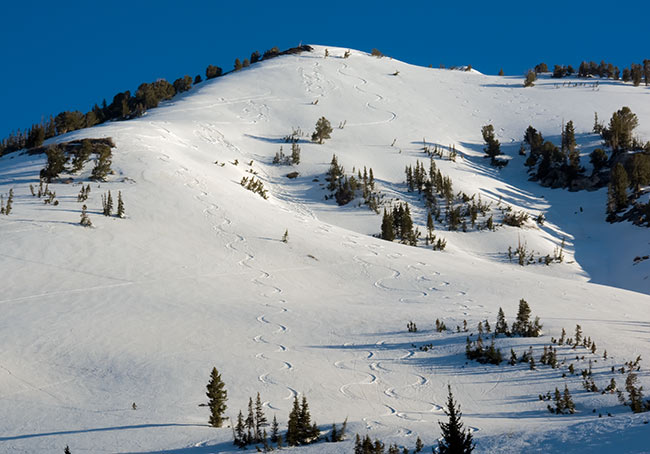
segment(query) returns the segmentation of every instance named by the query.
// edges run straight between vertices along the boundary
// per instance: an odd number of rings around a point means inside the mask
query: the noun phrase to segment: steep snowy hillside
[[[57,142],[110,136],[116,144],[109,181],[92,183],[87,205],[93,228],[80,227],[79,181],[88,184],[92,163],[66,184],[60,180],[49,185],[59,203],[53,206],[30,194],[30,184],[37,188],[46,156],[15,152],[0,158],[0,194],[15,193],[12,214],[0,217],[0,274],[3,278],[0,334],[0,452],[60,453],[67,444],[73,452],[201,453],[234,452],[231,428],[208,428],[205,389],[213,365],[221,372],[228,392],[227,415],[233,419],[259,391],[269,420],[276,415],[284,431],[294,395],[307,395],[312,416],[324,433],[348,417],[348,440],[292,449],[296,452],[351,453],[355,432],[412,449],[419,435],[429,452],[439,436],[448,383],[462,407],[464,422],[473,430],[478,452],[577,452],[648,452],[648,414],[634,414],[613,395],[585,391],[581,371],[590,368],[601,390],[614,378],[622,390],[627,375],[611,372],[639,356],[650,359],[650,259],[635,264],[633,258],[650,254],[650,229],[605,222],[605,190],[573,193],[545,188],[528,181],[519,148],[524,129],[531,124],[556,143],[563,121],[573,120],[583,157],[600,144],[590,132],[595,111],[603,120],[625,105],[639,116],[638,136],[650,140],[650,107],[647,89],[602,82],[597,90],[585,87],[561,88],[548,78],[524,90],[521,77],[492,77],[478,73],[422,68],[354,51],[343,59],[344,49],[315,47],[313,52],[279,57],[201,84],[135,120],[110,123],[55,138]],[[419,161],[430,167],[424,146],[457,149],[456,161],[435,158],[436,167],[453,182],[453,190],[490,202],[496,222],[507,207],[547,218],[541,227],[531,219],[524,226],[451,232],[436,223],[435,235],[448,241],[443,251],[388,242],[371,236],[380,233],[382,216],[354,201],[340,208],[330,196],[325,177],[334,153],[348,176],[372,167],[381,210],[392,200],[409,201],[414,222],[425,232],[427,212],[417,193],[406,191],[404,168]],[[536,360],[564,327],[570,337],[579,323],[598,350],[556,345],[560,367],[478,363],[465,358],[466,336],[476,340],[477,324],[487,319],[493,326],[500,306],[511,324],[523,297],[544,325],[542,338],[497,338],[507,361],[511,347],[519,357],[532,346]],[[483,158],[481,126],[492,123],[511,163],[497,171]],[[542,257],[557,250],[565,238],[564,262],[521,267],[506,254],[521,242]],[[552,415],[538,396],[568,385],[578,409],[573,415]],[[101,196],[107,191],[124,196],[126,219],[102,216]],[[273,165],[276,152],[292,153],[284,138],[299,129],[300,165]],[[309,140],[317,120],[324,115],[333,125],[332,137],[320,145]],[[268,200],[239,184],[244,177],[262,181]],[[650,383],[643,361],[638,380],[647,388]],[[435,332],[435,319],[443,321],[450,331]],[[417,323],[418,332],[407,332],[408,321]]]

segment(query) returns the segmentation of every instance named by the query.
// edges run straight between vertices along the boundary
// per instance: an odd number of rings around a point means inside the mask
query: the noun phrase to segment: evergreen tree
[[[277,443],[280,436],[279,433],[279,427],[276,416],[274,414],[274,416],[271,427],[271,439],[270,439],[272,443]]]
[[[251,54],[250,61],[251,64],[258,62],[261,58],[261,56],[260,52],[256,50]]]
[[[253,443],[259,441],[255,429],[255,414],[253,408],[253,403],[252,398],[249,398],[248,408],[248,412],[245,421],[245,427],[247,431],[247,439],[248,443]]]
[[[67,444],[64,450],[64,454],[71,454],[71,452],[68,445]]]
[[[525,336],[529,326],[530,322],[530,316],[531,312],[530,308],[528,304],[524,299],[520,299],[518,312],[517,315],[516,320],[513,324],[512,329],[513,334],[518,335]]]
[[[534,83],[537,78],[535,71],[531,70],[529,70],[526,74],[524,83],[524,87],[530,87],[534,86]]]
[[[227,398],[227,392],[225,388],[225,384],[222,380],[221,376],[215,367],[213,367],[210,380],[206,387],[207,389],[206,396],[209,398],[208,405],[211,414],[209,420],[210,425],[214,427],[221,427],[225,418],[223,416],[227,408],[226,404]]]
[[[49,183],[61,173],[65,170],[65,165],[67,161],[67,158],[63,150],[59,146],[56,145],[46,148],[47,163],[45,168],[41,170],[40,177]]]
[[[388,241],[394,241],[395,235],[393,228],[393,219],[391,214],[387,213],[386,208],[384,208],[384,212],[382,220],[381,231],[381,238]]]
[[[209,65],[206,69],[206,79],[210,79],[214,78],[219,77],[223,74],[223,70],[219,67],[217,66]]]
[[[235,427],[235,437],[234,444],[241,448],[245,447],[247,443],[247,437],[245,429],[243,415],[240,409],[237,419],[237,423]]]
[[[487,146],[484,149],[485,153],[490,157],[493,163],[497,155],[501,155],[500,145],[499,141],[495,138],[494,129],[493,125],[489,124],[482,127],[481,133],[485,142]]]
[[[572,121],[569,121],[565,126],[562,135],[562,142],[561,147],[563,152],[568,154],[574,151],[576,148],[575,129]]]
[[[112,157],[112,153],[110,147],[106,145],[100,147],[99,155],[96,161],[95,166],[92,170],[90,180],[105,181],[106,177],[111,171]]]
[[[495,328],[495,334],[507,334],[508,330],[508,328],[503,309],[500,307],[498,312],[496,325]]]
[[[300,154],[301,150],[299,145],[298,144],[294,142],[291,147],[292,150],[291,155],[291,160],[292,164],[296,165],[300,164]]]
[[[629,186],[629,181],[627,173],[621,163],[617,163],[611,173],[611,181],[607,191],[611,193],[611,195],[614,205],[614,211],[619,211],[627,207],[628,205],[627,187]]]
[[[629,150],[631,148],[633,140],[633,131],[638,125],[638,117],[631,111],[629,107],[625,106],[613,114],[607,128],[603,130],[603,136],[605,143],[613,149],[614,153],[617,153]]]
[[[300,441],[299,434],[300,403],[297,396],[294,396],[293,406],[291,411],[289,415],[288,422],[287,431],[285,435],[285,439],[288,446],[294,446],[298,445]]]
[[[124,218],[125,216],[125,210],[123,200],[121,195],[121,191],[118,191],[117,213],[116,213],[119,218]]]
[[[91,227],[92,225],[92,221],[91,223],[90,219],[87,214],[87,206],[84,204],[82,207],[81,217],[80,224],[85,227]]]
[[[451,389],[451,385],[448,388],[448,398],[445,413],[448,417],[448,422],[438,422],[442,432],[442,439],[438,444],[438,454],[470,454],[474,450],[474,446],[471,433],[469,429],[465,430],[461,421],[462,415],[460,408],[455,401]]]
[[[262,431],[268,424],[266,416],[264,415],[262,403],[259,391],[257,394],[255,405],[255,427],[256,437],[260,440],[262,436]]]
[[[77,149],[72,160],[72,165],[71,172],[74,173],[81,171],[84,165],[88,160],[92,153],[93,149],[91,141],[88,139],[83,139],[81,142],[81,146]]]
[[[240,62],[239,58],[236,58],[234,65],[234,70],[237,71],[241,70],[243,66],[242,65],[241,60]]]
[[[593,167],[593,174],[596,174],[606,166],[608,159],[606,152],[600,148],[596,148],[590,155],[590,161]]]
[[[322,144],[325,139],[330,139],[330,135],[333,130],[329,121],[325,117],[321,117],[316,124],[314,133],[312,135],[311,140],[320,144]]]
[[[650,155],[643,153],[635,153],[628,162],[629,164],[628,170],[629,182],[629,187],[636,195],[640,194],[641,187],[650,184]]]
[[[185,92],[191,89],[192,85],[192,79],[189,75],[185,75],[184,77],[176,79],[173,84],[174,89],[175,88],[176,92],[180,93]]]

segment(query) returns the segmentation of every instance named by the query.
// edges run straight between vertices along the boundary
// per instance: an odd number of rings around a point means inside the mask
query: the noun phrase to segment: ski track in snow
[[[365,105],[369,109],[378,112],[383,111],[390,114],[390,118],[385,120],[370,122],[352,122],[346,123],[346,127],[353,127],[375,125],[390,123],[396,119],[398,115],[394,112],[389,110],[382,110],[372,104],[369,100]],[[342,68],[337,71],[344,76],[355,78],[361,81],[361,84],[354,85],[355,89],[362,93],[372,95],[376,97],[375,102],[384,101],[384,96],[377,93],[371,93],[361,88],[360,85],[367,85],[368,81],[364,78],[343,72],[342,69],[349,69],[348,65],[344,63]]]

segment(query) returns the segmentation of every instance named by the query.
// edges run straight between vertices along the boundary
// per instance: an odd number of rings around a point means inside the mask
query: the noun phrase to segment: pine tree
[[[96,161],[95,166],[92,170],[90,180],[105,181],[106,176],[111,172],[112,156],[111,150],[109,146],[102,146],[99,152],[99,155]]]
[[[294,446],[298,445],[300,441],[299,434],[300,403],[297,396],[294,396],[293,406],[291,411],[289,415],[288,422],[287,431],[285,435],[285,439],[288,446]]]
[[[422,452],[424,445],[422,441],[418,435],[416,441],[414,453],[415,454]]]
[[[234,70],[237,71],[241,70],[242,68],[242,64],[238,57],[235,61],[234,66]]]
[[[227,407],[225,403],[227,400],[227,392],[225,388],[225,384],[222,380],[221,376],[215,367],[213,367],[210,380],[206,387],[207,389],[206,395],[209,399],[208,406],[210,409],[210,415],[209,422],[212,427],[221,427],[225,418],[223,416]]]
[[[627,207],[628,205],[627,187],[629,186],[629,181],[627,173],[625,169],[621,163],[617,163],[611,173],[611,182],[608,188],[608,192],[610,192],[614,205],[614,210],[619,211]]]
[[[90,157],[92,153],[92,145],[89,139],[83,139],[80,147],[76,151],[73,158],[71,172],[74,173],[81,171],[84,165]]]
[[[276,416],[274,415],[271,427],[271,442],[274,443],[278,443],[279,436],[279,427]]]
[[[500,307],[498,312],[496,325],[495,328],[495,333],[498,334],[507,334],[508,330],[508,328],[503,309]]]
[[[535,71],[531,70],[529,70],[526,74],[524,83],[524,87],[530,87],[534,86],[534,83],[537,78]]]
[[[448,422],[438,422],[442,432],[442,439],[438,443],[438,454],[470,454],[474,449],[471,432],[468,430],[463,429],[463,423],[461,422],[462,414],[460,411],[460,406],[457,405],[453,397],[450,385],[448,388],[448,398],[445,413],[448,417]]]
[[[245,429],[243,415],[240,409],[237,419],[237,423],[235,427],[235,437],[234,444],[241,448],[245,447],[247,443],[247,437]]]
[[[47,148],[46,152],[47,159],[47,163],[45,168],[41,170],[40,177],[49,183],[61,173],[65,170],[65,166],[67,159],[63,150],[59,146],[55,145]]]
[[[565,383],[565,388],[563,393],[562,402],[562,406],[564,410],[571,414],[575,414],[575,405],[573,401],[568,388],[566,384]]]
[[[255,403],[255,430],[257,439],[260,440],[262,436],[262,431],[264,427],[268,426],[267,418],[264,414],[263,409],[260,393],[258,391]]]
[[[64,454],[71,454],[71,452],[68,445],[67,444],[64,450]]]
[[[394,241],[395,235],[393,228],[393,222],[394,224],[393,216],[387,212],[386,208],[384,208],[384,212],[382,220],[381,231],[381,238],[388,241]]]
[[[284,243],[287,243],[289,238],[288,229],[286,229],[282,237],[282,240],[280,240]]]
[[[524,299],[520,299],[518,312],[516,320],[513,324],[512,329],[513,334],[517,335],[526,336],[530,322],[530,316],[531,312],[530,308],[528,304]]]
[[[496,138],[494,132],[494,125],[489,124],[482,127],[481,132],[484,140],[487,146],[484,149],[485,153],[491,158],[494,163],[496,156],[501,154],[500,146],[500,142]]]
[[[249,398],[248,408],[248,412],[245,421],[245,427],[247,431],[247,443],[253,443],[258,441],[255,430],[255,416],[253,408],[253,403],[252,398]]]
[[[123,200],[121,195],[121,191],[118,191],[118,198],[117,213],[116,213],[119,218],[124,218],[125,216],[125,210]]]
[[[91,227],[92,225],[92,221],[91,223],[90,219],[87,214],[87,206],[84,204],[82,207],[81,217],[80,224],[85,227]]]
[[[329,139],[331,134],[333,130],[329,121],[325,117],[321,117],[316,124],[315,131],[312,135],[311,140],[320,144],[322,144],[325,139]]]
[[[301,150],[299,144],[294,142],[291,147],[292,148],[291,157],[291,161],[293,165],[297,165],[300,164],[300,154]]]

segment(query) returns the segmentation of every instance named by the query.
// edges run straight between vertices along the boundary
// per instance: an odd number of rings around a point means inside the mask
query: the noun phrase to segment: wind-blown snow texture
[[[314,52],[277,58],[200,85],[134,121],[110,123],[57,138],[112,137],[116,143],[111,181],[93,185],[88,204],[94,229],[79,227],[78,185],[53,184],[60,206],[48,206],[29,194],[29,183],[36,185],[45,157],[13,154],[0,158],[0,192],[16,191],[13,214],[0,219],[1,328],[0,333],[0,452],[59,453],[68,444],[73,452],[208,453],[233,451],[231,428],[208,428],[205,389],[213,365],[222,373],[229,395],[227,415],[233,418],[259,390],[270,419],[275,414],[284,427],[294,394],[306,393],[313,417],[324,429],[349,417],[349,433],[365,434],[412,448],[418,435],[428,446],[435,445],[447,387],[450,383],[477,441],[477,452],[616,452],[650,452],[648,415],[633,415],[612,396],[585,392],[578,376],[561,379],[561,371],[543,367],[531,372],[526,365],[483,366],[464,362],[465,333],[435,333],[431,326],[437,317],[453,329],[466,318],[473,332],[479,320],[494,320],[501,305],[512,322],[520,298],[525,298],[544,324],[544,338],[500,340],[504,352],[542,346],[579,322],[601,352],[606,348],[611,359],[594,362],[595,380],[603,387],[612,375],[608,370],[640,355],[650,360],[650,260],[634,265],[634,257],[650,254],[650,231],[627,224],[605,224],[605,190],[575,193],[542,188],[527,180],[518,146],[529,123],[557,143],[562,121],[574,120],[584,162],[600,140],[590,133],[595,110],[603,120],[625,104],[640,117],[639,136],[650,140],[650,106],[647,89],[602,81],[599,88],[555,88],[555,81],[543,78],[532,88],[522,88],[522,78],[422,68],[353,51],[349,59],[340,58],[346,49],[315,47]],[[411,202],[416,222],[423,227],[427,215],[415,196],[405,191],[403,168],[427,157],[421,150],[422,141],[456,146],[460,155],[456,162],[437,160],[438,167],[453,180],[454,188],[546,216],[544,227],[501,227],[495,232],[435,232],[449,241],[444,252],[389,243],[368,235],[378,233],[381,217],[367,209],[324,201],[323,175],[334,152],[346,169],[372,167],[381,192]],[[302,163],[294,168],[270,165],[285,136],[297,126],[310,133],[320,115],[329,118],[335,130],[323,146],[302,140]],[[519,240],[545,255],[567,238],[566,263],[523,267],[508,262],[504,253]],[[500,172],[483,160],[480,127],[491,122],[512,162]],[[572,389],[579,413],[554,417],[536,396],[566,384]],[[127,212],[126,220],[101,217],[100,194],[122,190]],[[271,194],[268,201],[239,186],[248,169],[256,171]],[[296,448],[296,452],[351,453],[353,436],[347,442]],[[405,332],[408,320],[417,322],[418,333]],[[284,177],[291,169],[301,173],[295,181]],[[430,343],[434,349],[423,353],[416,346]],[[650,381],[643,368],[639,379],[648,387]],[[569,360],[577,353],[562,349],[561,356]],[[279,241],[288,228],[289,243]]]

